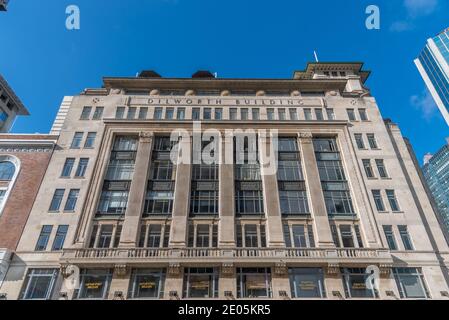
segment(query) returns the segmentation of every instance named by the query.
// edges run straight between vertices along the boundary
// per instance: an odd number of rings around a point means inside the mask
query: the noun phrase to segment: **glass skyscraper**
[[[448,28],[436,36],[428,40],[426,45],[420,55],[415,61],[415,63],[418,69],[433,97],[443,116],[448,124],[449,126],[449,28]]]
[[[442,219],[441,218],[449,232],[449,137],[448,139],[448,143],[442,148],[431,158],[424,164],[423,171],[425,179],[434,198]]]

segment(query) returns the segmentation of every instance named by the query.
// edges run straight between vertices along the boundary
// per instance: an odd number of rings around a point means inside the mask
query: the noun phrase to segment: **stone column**
[[[300,146],[303,162],[302,160],[308,193],[310,196],[311,203],[310,205],[312,216],[314,220],[314,234],[316,238],[318,247],[330,248],[335,247],[333,240],[328,217],[322,189],[321,182],[314,150],[311,133],[298,133],[298,143]]]
[[[125,265],[114,265],[113,277],[110,286],[108,296],[108,300],[125,300],[127,297],[128,289],[130,282],[131,270]]]
[[[227,133],[221,138],[219,176],[219,215],[220,219],[219,224],[219,247],[235,247],[235,199],[234,174],[233,151],[233,137],[232,133]]]
[[[283,232],[279,197],[277,179],[277,172],[274,161],[275,161],[275,154],[271,155],[272,151],[271,145],[272,143],[272,137],[263,134],[259,134],[259,149],[263,189],[264,203],[267,220],[267,237],[268,247],[285,247]]]
[[[187,245],[188,220],[189,214],[190,188],[191,182],[191,157],[182,157],[190,161],[179,161],[179,164],[177,165],[176,178],[174,193],[173,218],[172,219],[170,239],[170,247],[179,248],[185,248]],[[191,140],[189,136],[189,139],[183,139],[180,143],[179,153],[178,156],[181,157],[181,152],[189,152],[191,155]]]
[[[147,181],[153,142],[153,132],[142,132],[140,136],[133,177],[130,188],[128,200],[128,204],[123,225],[121,237],[119,246],[122,248],[135,248],[137,245],[137,241],[139,234],[139,227],[142,214],[144,200],[145,198]]]

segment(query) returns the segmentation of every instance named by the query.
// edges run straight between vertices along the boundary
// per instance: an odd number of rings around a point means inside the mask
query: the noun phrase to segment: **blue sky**
[[[198,69],[207,69],[218,73],[219,77],[291,78],[293,70],[303,69],[308,61],[313,61],[313,50],[317,50],[321,61],[364,61],[366,69],[373,71],[368,84],[377,100],[383,116],[399,123],[403,134],[410,139],[420,160],[425,153],[437,151],[444,143],[444,138],[449,136],[449,129],[438,111],[413,63],[428,38],[449,26],[449,3],[445,0],[321,0],[295,1],[205,0],[42,0],[11,0],[8,13],[0,13],[0,25],[2,44],[0,54],[0,71],[23,101],[33,115],[18,119],[12,132],[43,133],[48,132],[64,95],[75,95],[87,87],[101,87],[102,76],[133,76],[142,69],[154,69],[164,76],[188,77]],[[65,8],[71,4],[77,4],[81,11],[81,30],[71,32],[65,28]],[[381,30],[367,30],[365,26],[365,8],[371,4],[378,5],[381,11]]]

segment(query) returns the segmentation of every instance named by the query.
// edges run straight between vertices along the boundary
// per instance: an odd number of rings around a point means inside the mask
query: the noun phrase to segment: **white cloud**
[[[404,5],[409,15],[413,17],[419,16],[428,15],[434,12],[438,5],[438,0],[404,0]]]
[[[414,28],[413,24],[410,23],[406,21],[395,21],[390,27],[390,31],[395,32],[402,32],[411,30]]]
[[[421,95],[414,95],[410,98],[410,102],[413,107],[414,107],[422,113],[422,118],[427,121],[430,121],[438,112],[438,108],[433,98],[430,93],[426,88]]]

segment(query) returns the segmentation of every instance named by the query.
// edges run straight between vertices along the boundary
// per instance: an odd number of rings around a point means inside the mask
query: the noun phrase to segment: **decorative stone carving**
[[[233,263],[223,263],[221,267],[221,272],[223,276],[233,276],[235,273],[235,267]]]
[[[187,96],[195,96],[196,94],[194,90],[187,90],[185,94]]]
[[[340,267],[338,263],[329,263],[326,268],[326,273],[329,275],[335,275],[339,273],[340,271]]]
[[[168,274],[169,274],[173,276],[177,276],[181,275],[181,265],[178,263],[170,263],[168,269]]]
[[[127,272],[128,272],[128,268],[126,264],[118,264],[114,266],[114,274],[120,277],[126,276]]]
[[[139,137],[140,141],[144,143],[151,143],[154,135],[153,132],[140,132]]]
[[[288,274],[288,270],[287,265],[285,262],[278,262],[280,263],[276,263],[274,269],[275,274],[279,276],[283,276],[287,274]]]
[[[314,137],[313,136],[311,132],[300,132],[299,131],[298,136],[299,139],[310,140]]]
[[[96,104],[101,101],[100,100],[99,98],[94,98],[93,100],[93,104]]]
[[[155,89],[154,89],[150,91],[150,96],[159,96],[160,92],[159,90]]]
[[[297,90],[295,90],[291,92],[291,96],[294,97],[300,96],[300,92]]]
[[[258,90],[260,91],[257,91],[256,96],[265,96],[266,94],[266,92],[262,90]]]
[[[391,274],[392,266],[391,264],[381,264],[379,265],[380,273],[383,276],[389,277],[388,276]]]
[[[69,264],[61,264],[60,267],[60,272],[64,279],[66,279],[71,276],[75,273],[75,270],[76,266]]]
[[[231,94],[229,90],[224,90],[221,92],[221,96],[230,96]]]

